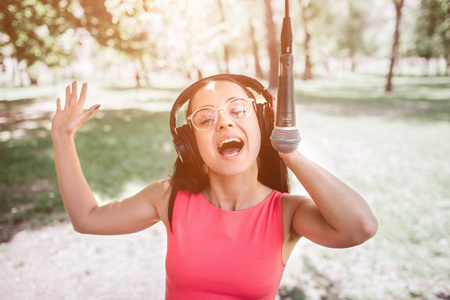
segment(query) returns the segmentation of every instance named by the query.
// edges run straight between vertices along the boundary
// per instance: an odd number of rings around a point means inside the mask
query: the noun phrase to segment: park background
[[[89,83],[87,107],[100,103],[102,108],[75,134],[76,145],[84,173],[98,200],[103,203],[129,196],[155,180],[167,177],[176,156],[171,141],[168,116],[173,101],[186,86],[204,76],[228,72],[253,76],[272,89],[277,87],[279,40],[284,9],[284,0],[205,0],[197,1],[119,0],[97,1],[75,0],[4,0],[0,4],[0,299],[164,299],[165,228],[161,224],[137,234],[113,237],[99,237],[74,233],[65,214],[55,175],[50,130],[57,97],[63,98],[65,87],[75,80]],[[445,0],[290,0],[290,12],[294,35],[295,76],[297,123],[303,138],[300,148],[306,155],[336,175],[363,195],[380,221],[377,236],[362,245],[348,249],[326,249],[302,239],[290,258],[279,293],[281,299],[450,299],[449,256],[450,213],[450,79],[449,75],[450,41],[450,3]],[[302,188],[293,180],[293,191],[303,193]]]

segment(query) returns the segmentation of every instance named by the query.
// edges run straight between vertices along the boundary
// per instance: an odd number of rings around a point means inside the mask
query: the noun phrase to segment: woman
[[[378,228],[377,220],[361,196],[327,171],[310,161],[298,150],[288,154],[280,153],[270,154],[270,150],[265,149],[268,142],[266,136],[261,137],[260,125],[251,93],[240,83],[224,75],[202,80],[191,94],[187,116],[189,127],[200,156],[200,163],[192,168],[178,159],[171,178],[153,183],[134,196],[102,206],[98,205],[83,175],[76,152],[73,136],[78,128],[98,109],[99,105],[83,110],[88,85],[83,86],[78,100],[76,81],[66,89],[65,108],[61,109],[61,100],[57,99],[57,110],[52,122],[52,137],[54,144],[56,170],[63,200],[74,229],[79,232],[93,234],[124,234],[143,230],[162,220],[167,229],[168,243],[166,262],[166,299],[274,299],[287,261],[296,243],[303,237],[323,246],[341,248],[360,244],[373,236]],[[310,196],[288,195],[287,191],[286,166],[290,168]],[[276,111],[276,100],[273,94],[273,106]],[[273,167],[264,169],[267,163]]]

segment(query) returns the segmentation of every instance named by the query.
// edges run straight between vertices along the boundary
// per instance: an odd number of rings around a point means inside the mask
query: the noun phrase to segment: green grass
[[[110,198],[116,197],[124,191],[125,183],[131,181],[140,181],[148,184],[156,180],[167,177],[171,164],[175,161],[175,156],[168,126],[168,113],[157,113],[135,110],[123,110],[119,111],[99,112],[94,119],[84,126],[76,136],[76,143],[79,156],[87,180],[95,189],[99,193]]]
[[[309,251],[323,251],[323,260],[317,265],[321,272],[328,274],[330,269],[340,266],[339,279],[342,290],[352,299],[365,299],[369,293],[379,296],[372,299],[382,299],[384,295],[392,294],[395,299],[410,299],[409,293],[415,293],[419,291],[425,295],[420,299],[433,299],[436,292],[445,290],[450,265],[448,259],[450,252],[448,247],[450,222],[450,160],[448,154],[450,150],[450,122],[407,118],[393,119],[389,117],[369,116],[340,116],[323,114],[306,110],[301,118],[300,124],[304,138],[303,149],[309,156],[361,193],[369,203],[379,221],[380,226],[376,237],[364,245],[354,249],[342,251],[314,248]],[[391,278],[389,282],[382,277]],[[374,285],[378,282],[386,284]]]
[[[356,76],[352,74],[344,74],[334,79],[322,78],[307,82],[297,82],[296,101],[309,108],[329,114],[351,116],[358,116],[365,115],[387,117],[393,119],[404,118],[438,121],[450,121],[450,81],[448,77],[406,77],[394,78],[394,91],[388,94],[384,94],[384,77],[374,75]]]
[[[102,199],[116,199],[121,196],[128,182],[138,182],[147,183],[166,177],[175,158],[168,127],[168,113],[157,113],[135,110],[123,110],[119,111],[100,111],[77,132],[75,139],[83,171],[94,192]],[[28,131],[23,138],[0,142],[0,214],[1,238],[6,241],[13,232],[13,227],[19,224],[32,225],[40,225],[65,218],[64,208],[58,187],[54,165],[52,142],[47,128],[36,128]],[[39,138],[36,132],[45,132],[47,136]]]

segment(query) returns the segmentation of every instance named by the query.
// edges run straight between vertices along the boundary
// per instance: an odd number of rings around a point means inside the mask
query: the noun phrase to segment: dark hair
[[[178,156],[173,166],[170,178],[171,192],[168,205],[168,218],[171,231],[173,231],[172,225],[173,211],[176,198],[178,191],[187,190],[192,193],[199,193],[209,185],[209,179],[205,164],[196,166],[187,165],[182,163]],[[267,186],[275,190],[282,192],[289,192],[289,183],[287,167],[279,156],[277,151],[270,145],[270,141],[267,137],[267,141],[261,141],[261,148],[258,157],[258,181]],[[221,77],[217,77],[205,80],[198,85],[196,90],[192,94],[191,99],[195,96],[196,92],[210,82],[219,81],[227,81],[241,86],[249,97],[254,98],[253,93],[239,81],[230,78],[226,76]],[[189,115],[191,110],[191,103],[189,102],[186,115]]]

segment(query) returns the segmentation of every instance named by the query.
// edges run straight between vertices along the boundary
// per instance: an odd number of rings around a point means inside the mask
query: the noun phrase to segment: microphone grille
[[[277,151],[283,153],[291,153],[297,149],[301,140],[300,134],[297,128],[289,129],[285,129],[281,128],[277,128],[273,129],[270,139],[272,143],[273,148]]]

